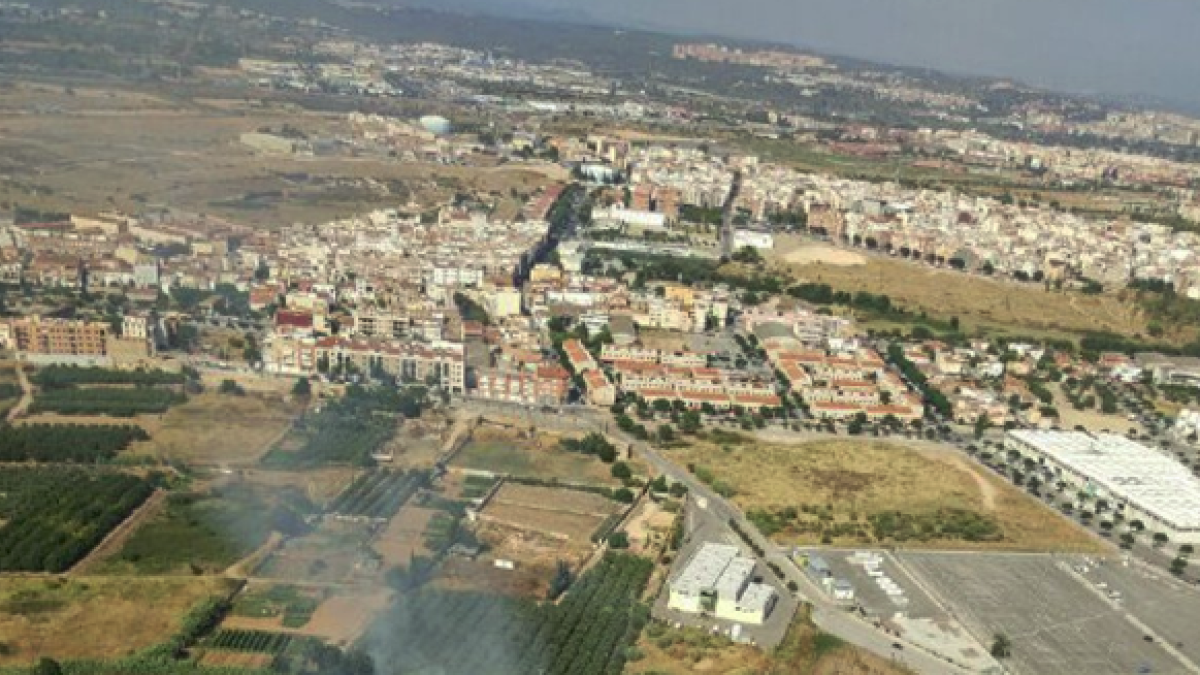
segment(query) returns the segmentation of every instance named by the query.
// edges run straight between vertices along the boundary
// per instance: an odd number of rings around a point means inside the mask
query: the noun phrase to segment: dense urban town
[[[1038,92],[1005,80],[972,87],[801,52],[674,40],[648,58],[674,77],[624,71],[615,56],[567,58],[479,48],[468,39],[386,42],[324,20],[170,2],[142,9],[165,30],[208,20],[263,36],[290,30],[308,37],[158,77],[172,107],[186,85],[217,131],[156,161],[218,161],[246,172],[200,202],[174,201],[189,179],[79,205],[84,188],[33,187],[64,164],[24,174],[5,164],[0,232],[0,405],[0,673],[231,673],[660,673],[665,672],[1198,673],[1195,547],[1200,541],[1200,122],[1190,117]],[[46,64],[30,60],[25,82],[0,89],[0,143],[38,120],[84,118],[88,95],[124,114],[122,93],[92,94],[83,83],[32,84]],[[62,647],[48,635],[94,630],[59,612],[64,584],[88,612],[163,612],[127,643]],[[28,36],[47,26],[107,25],[106,9],[1,3],[0,20]],[[975,307],[949,304],[958,288]]]

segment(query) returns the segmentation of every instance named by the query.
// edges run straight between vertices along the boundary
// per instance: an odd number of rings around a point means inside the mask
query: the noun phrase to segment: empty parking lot
[[[1060,567],[1062,559],[1039,555],[954,553],[903,553],[898,556],[976,637],[989,645],[994,634],[1003,633],[1012,641],[1012,658],[1007,662],[1012,671],[1033,675],[1056,675],[1151,672],[1156,673],[1185,673],[1187,668],[1159,644],[1145,641],[1143,631],[1126,618],[1126,610],[1106,602],[1085,584]]]

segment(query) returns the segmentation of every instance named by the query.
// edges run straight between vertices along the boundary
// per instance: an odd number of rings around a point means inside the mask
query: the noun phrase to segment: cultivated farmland
[[[559,604],[537,603],[491,595],[427,589],[402,596],[365,639],[366,645],[379,651],[383,665],[382,675],[438,670],[453,673],[487,673],[495,675],[534,673],[620,673],[626,659],[625,647],[633,642],[650,615],[647,608],[637,602],[653,567],[650,561],[632,556],[611,554],[580,578]]]
[[[540,433],[531,434],[518,428],[486,423],[473,431],[471,438],[459,451],[452,462],[452,466],[501,474],[550,480],[574,481],[605,485],[616,484],[609,472],[610,467],[593,456],[564,450],[560,444],[562,436]]]
[[[63,572],[79,560],[149,497],[154,488],[149,480],[126,474],[54,467],[5,467],[0,469],[0,541],[0,571],[38,571]]]
[[[138,425],[85,425],[27,424],[19,426],[0,426],[0,462],[20,462],[93,463],[111,459],[134,442],[148,440],[150,436]]]
[[[337,517],[385,520],[393,516],[416,492],[428,480],[425,473],[416,471],[407,473],[401,470],[377,469],[362,474],[341,493],[326,509],[328,514]]]

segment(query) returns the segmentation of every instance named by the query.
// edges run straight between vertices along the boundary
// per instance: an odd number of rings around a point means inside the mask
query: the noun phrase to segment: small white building
[[[732,242],[734,250],[740,250],[746,247],[769,250],[773,248],[774,242],[772,233],[764,230],[748,229],[735,229]]]

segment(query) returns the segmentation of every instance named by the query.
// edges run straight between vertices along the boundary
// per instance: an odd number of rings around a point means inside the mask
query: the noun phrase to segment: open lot
[[[406,567],[414,556],[430,555],[424,544],[423,533],[437,511],[408,504],[403,507],[388,523],[386,528],[381,531],[372,544],[372,548],[382,557],[384,567]]]
[[[224,579],[185,578],[171,579],[107,578],[85,577],[68,579],[0,577],[0,653],[0,666],[30,663],[40,656],[67,659],[119,657],[160,642],[176,632],[180,618],[199,600],[212,595],[225,595],[232,591],[232,582]]]
[[[1048,292],[1040,285],[1011,283],[946,269],[874,255],[850,252],[864,259],[865,264],[849,265],[839,262],[824,262],[804,252],[812,244],[798,237],[784,236],[771,256],[772,262],[788,270],[800,281],[830,284],[835,290],[862,291],[887,294],[894,304],[910,310],[920,310],[939,318],[958,317],[966,328],[981,327],[1009,332],[1036,333],[1067,333],[1087,331],[1107,331],[1128,335],[1146,332],[1145,319],[1129,304],[1112,295],[1086,296],[1078,293]]]
[[[516,476],[588,482],[606,485],[616,484],[610,473],[610,466],[591,456],[564,451],[558,445],[563,436],[543,433],[528,434],[528,429],[485,423],[473,431],[472,436],[453,459],[451,466]]]
[[[993,635],[1001,632],[1012,641],[1012,656],[1008,665],[1019,673],[1034,675],[1070,675],[1131,673],[1146,665],[1154,673],[1184,672],[1183,666],[1158,644],[1145,641],[1142,630],[1126,618],[1125,611],[1108,604],[1064,569],[1065,559],[1039,555],[903,552],[898,557],[922,580],[981,643],[990,644]]]
[[[480,516],[481,520],[493,524],[532,532],[542,536],[565,541],[574,546],[589,545],[591,536],[609,516],[618,512],[617,504],[602,496],[573,490],[510,484],[505,484],[493,498]]]
[[[709,474],[732,490],[734,502],[761,524],[753,512],[766,513],[777,526],[775,540],[798,544],[856,545],[882,543],[913,547],[993,548],[1019,550],[1098,551],[1102,546],[1090,536],[1031,497],[973,465],[948,448],[920,442],[902,443],[842,439],[812,441],[794,444],[747,442],[718,446],[704,441],[665,451],[677,463],[691,466],[697,475]],[[877,542],[872,519],[882,514],[899,514],[894,520],[907,522],[918,518],[915,528],[906,526],[903,540]],[[939,526],[957,522],[956,533],[939,534]],[[973,539],[961,535],[969,531],[982,531],[984,535]],[[788,508],[795,510],[794,518],[782,515]],[[921,529],[927,522],[933,531]]]
[[[280,222],[318,222],[379,206],[392,206],[412,196],[428,204],[444,200],[462,187],[496,193],[502,205],[512,190],[528,193],[549,182],[544,172],[528,168],[499,167],[487,170],[399,161],[383,157],[308,157],[287,155],[257,155],[238,142],[239,134],[265,127],[279,128],[286,124],[318,137],[350,133],[346,116],[335,113],[298,112],[293,107],[262,105],[231,110],[208,103],[194,103],[181,96],[169,101],[144,97],[148,104],[131,104],[127,96],[109,98],[107,90],[83,100],[22,82],[0,96],[0,177],[0,200],[46,209],[91,211],[107,207],[134,213],[150,203],[231,218],[250,225],[273,226]],[[26,114],[39,105],[55,107],[54,124],[47,124],[45,114]]]
[[[191,397],[188,402],[167,412],[151,432],[151,440],[137,444],[130,449],[131,453],[180,460],[189,464],[224,465],[252,464],[260,458],[272,441],[283,433],[291,422],[293,410],[281,400],[252,395],[232,396],[210,392]]]
[[[450,421],[434,414],[428,413],[420,419],[405,420],[394,438],[382,448],[382,452],[391,454],[392,458],[389,464],[405,468],[432,468],[441,453],[443,442],[443,434],[449,430]]]
[[[343,523],[334,521],[325,523],[311,533],[288,540],[272,554],[256,572],[256,577],[297,582],[344,582],[374,580],[378,575],[379,567],[372,562],[374,554],[369,549],[370,535],[366,527],[355,523]]]

